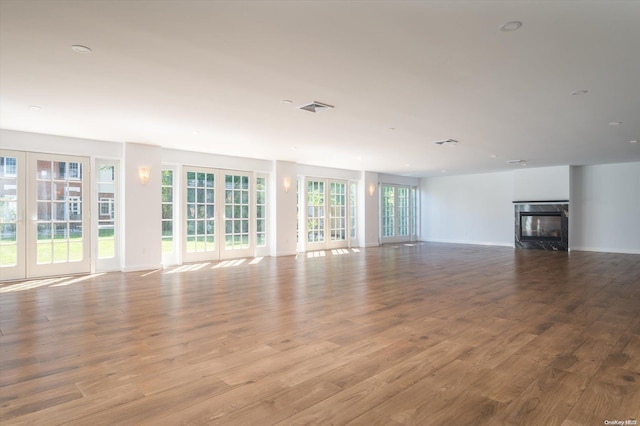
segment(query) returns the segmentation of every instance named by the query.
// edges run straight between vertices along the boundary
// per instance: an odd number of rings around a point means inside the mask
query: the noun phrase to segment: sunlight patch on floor
[[[235,260],[231,260],[223,261],[213,266],[211,269],[225,268],[238,266],[244,263],[247,259],[237,259]]]
[[[75,284],[86,280],[104,275],[104,273],[97,274],[93,274],[82,276],[69,276],[31,280],[8,285],[0,288],[0,294],[5,293],[21,291],[46,287],[60,287]]]
[[[166,273],[164,274],[169,274],[185,272],[191,272],[199,270],[210,264],[209,262],[205,262],[207,263],[203,263],[184,265],[180,266],[172,270],[164,272]]]
[[[51,287],[58,287],[65,286],[73,284],[87,280],[92,278],[97,277],[104,275],[104,273],[97,273],[99,274],[94,274],[81,277],[80,277],[59,283],[51,285]]]
[[[334,255],[341,255],[350,254],[349,250],[347,249],[334,249],[330,252]]]

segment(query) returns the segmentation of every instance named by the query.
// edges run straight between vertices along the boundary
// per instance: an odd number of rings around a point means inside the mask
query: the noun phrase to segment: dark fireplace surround
[[[554,200],[550,201],[514,201],[515,213],[515,248],[520,249],[529,249],[563,251],[568,251],[569,247],[568,234],[569,202],[565,200]]]

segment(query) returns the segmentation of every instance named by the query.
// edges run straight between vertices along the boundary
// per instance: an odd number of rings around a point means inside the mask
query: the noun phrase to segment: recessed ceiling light
[[[87,54],[92,53],[92,49],[86,46],[80,45],[72,45],[71,47],[74,52],[83,54]]]
[[[491,154],[490,157],[493,158],[497,158],[497,155],[495,154]]]
[[[446,170],[442,169],[444,170],[441,170],[441,173],[446,173]]]
[[[630,144],[634,144],[638,143],[638,140],[630,140],[629,142]]]
[[[508,32],[517,30],[522,27],[522,22],[520,21],[511,21],[500,25],[499,30],[503,32]]]
[[[293,101],[289,99],[285,99],[281,101],[281,103],[286,104],[292,104],[293,102]]]
[[[193,131],[192,132],[193,135],[197,135],[200,133],[196,130],[195,130]]]
[[[582,89],[583,90],[578,90],[571,93],[571,95],[577,96],[584,95],[588,93],[588,90]]]
[[[393,127],[390,127],[386,129],[389,131],[393,131],[397,130]]]
[[[29,105],[29,109],[33,111],[40,111],[42,108],[39,106],[35,105],[31,105],[30,107]]]
[[[618,126],[622,124],[622,122],[618,121],[614,121],[607,123],[611,126]]]
[[[403,165],[407,168],[411,167],[410,166],[410,164],[409,165],[408,163]]]

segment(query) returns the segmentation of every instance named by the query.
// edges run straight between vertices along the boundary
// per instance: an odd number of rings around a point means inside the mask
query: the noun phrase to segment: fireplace
[[[514,203],[515,207],[515,247],[521,249],[534,249],[568,251],[568,201],[519,201]]]

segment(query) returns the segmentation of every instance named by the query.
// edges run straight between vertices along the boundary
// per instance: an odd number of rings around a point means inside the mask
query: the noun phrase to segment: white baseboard
[[[285,251],[277,252],[274,257],[290,256],[294,256],[298,254],[298,252],[294,250],[295,251]]]
[[[367,243],[358,247],[362,248],[377,247],[381,246],[380,245],[380,244],[376,242],[372,243]]]
[[[599,252],[610,253],[631,254],[640,254],[640,249],[624,249],[616,248],[594,247],[570,247],[570,251],[580,251]]]
[[[513,243],[495,242],[490,242],[470,240],[460,240],[438,239],[429,239],[427,240],[421,240],[424,242],[444,243],[455,244],[481,245],[484,246],[495,246],[515,248]]]
[[[147,271],[152,270],[161,269],[164,267],[160,264],[156,264],[152,265],[135,265],[123,267],[122,266],[121,271],[126,273],[128,272]]]

